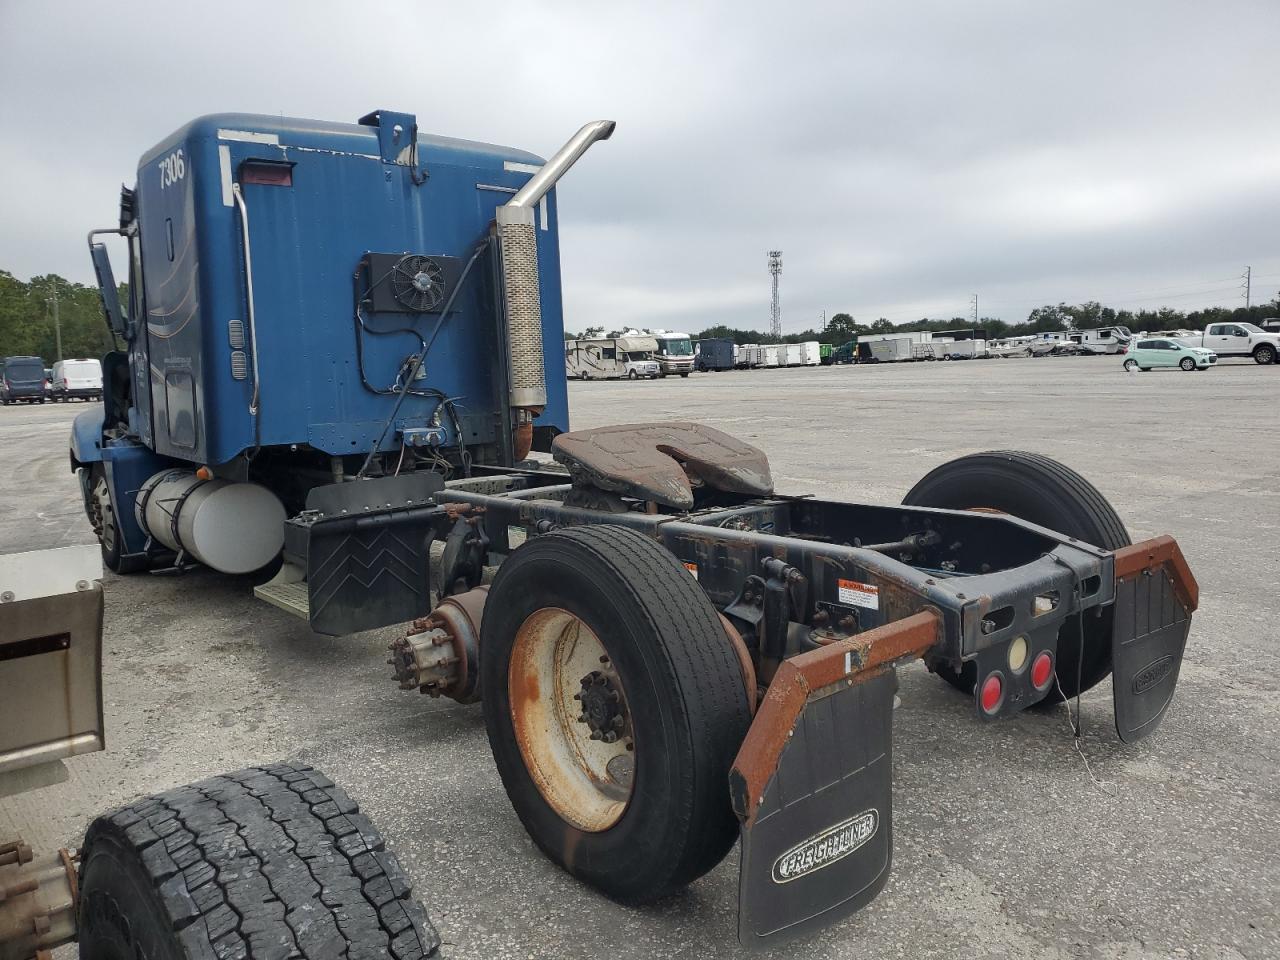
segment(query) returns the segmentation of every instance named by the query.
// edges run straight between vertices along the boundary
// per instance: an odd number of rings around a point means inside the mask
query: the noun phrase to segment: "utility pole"
[[[63,359],[60,328],[59,305],[56,285],[51,281],[50,287],[51,291],[51,297],[46,299],[47,304],[52,304],[52,309],[55,328],[55,334],[57,358],[59,361]]]
[[[1241,278],[1244,282],[1243,287],[1245,294],[1246,304],[1246,308],[1251,307],[1251,266],[1246,265],[1245,272]]]
[[[778,250],[768,251],[769,263],[769,268],[772,278],[771,325],[771,332],[775,338],[780,339],[782,331],[780,308],[779,280],[782,268],[782,251]]]

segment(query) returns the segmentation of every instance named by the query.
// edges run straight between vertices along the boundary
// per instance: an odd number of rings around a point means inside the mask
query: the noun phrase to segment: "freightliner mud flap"
[[[1134,742],[1154,732],[1170,703],[1176,686],[1192,615],[1198,605],[1198,587],[1175,540],[1165,535],[1115,552],[1116,593],[1112,642],[1114,711],[1117,733],[1124,742]]]
[[[747,947],[769,947],[827,926],[867,905],[885,885],[891,865],[892,715],[897,682],[894,662],[919,656],[941,639],[941,621],[935,613],[926,612],[784,661],[775,676],[739,752],[730,775],[731,799],[741,824],[742,845],[739,890],[739,940]]]

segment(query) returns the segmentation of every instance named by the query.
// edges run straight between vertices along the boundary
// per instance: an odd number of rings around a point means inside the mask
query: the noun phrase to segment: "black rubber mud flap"
[[[444,483],[437,474],[422,473],[329,485],[313,490],[307,501],[308,510],[320,513],[318,519],[290,520],[290,524],[305,523],[306,538],[304,554],[311,628],[318,633],[338,636],[411,620],[428,613],[432,605],[429,590],[430,550],[435,521],[442,511],[431,499]]]
[[[886,884],[891,864],[892,809],[892,715],[897,684],[895,664],[932,650],[942,637],[942,621],[935,611],[925,611],[786,660],[778,667],[730,772],[730,795],[740,823],[742,845],[739,891],[739,940],[747,948],[767,948],[831,925],[867,905]]]
[[[1198,589],[1173,539],[1163,537],[1116,552],[1116,598],[1112,644],[1114,709],[1117,734],[1129,744],[1150,735],[1158,726],[1174,695],[1194,609],[1198,601]]]
[[[897,672],[891,667],[874,677],[807,702],[779,759],[775,775],[766,788],[753,820],[743,822],[739,893],[739,940],[746,947],[763,948],[822,929],[862,908],[878,894],[887,881],[891,863],[892,811],[892,716]]]

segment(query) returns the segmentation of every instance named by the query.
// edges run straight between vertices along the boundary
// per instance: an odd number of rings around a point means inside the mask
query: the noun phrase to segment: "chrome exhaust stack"
[[[526,457],[532,438],[532,419],[547,403],[535,224],[535,207],[594,142],[610,138],[615,126],[615,121],[595,121],[585,125],[504,205],[497,209],[496,218],[506,329],[509,351],[510,405],[516,412],[516,460]]]

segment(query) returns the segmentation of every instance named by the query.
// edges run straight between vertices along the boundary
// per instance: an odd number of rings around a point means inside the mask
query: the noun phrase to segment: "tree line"
[[[58,332],[55,328],[55,300],[63,358],[99,358],[113,346],[103,315],[97,287],[71,282],[55,274],[37,276],[25,283],[6,271],[0,270],[0,357],[20,355],[41,357],[49,367],[58,359]]]

